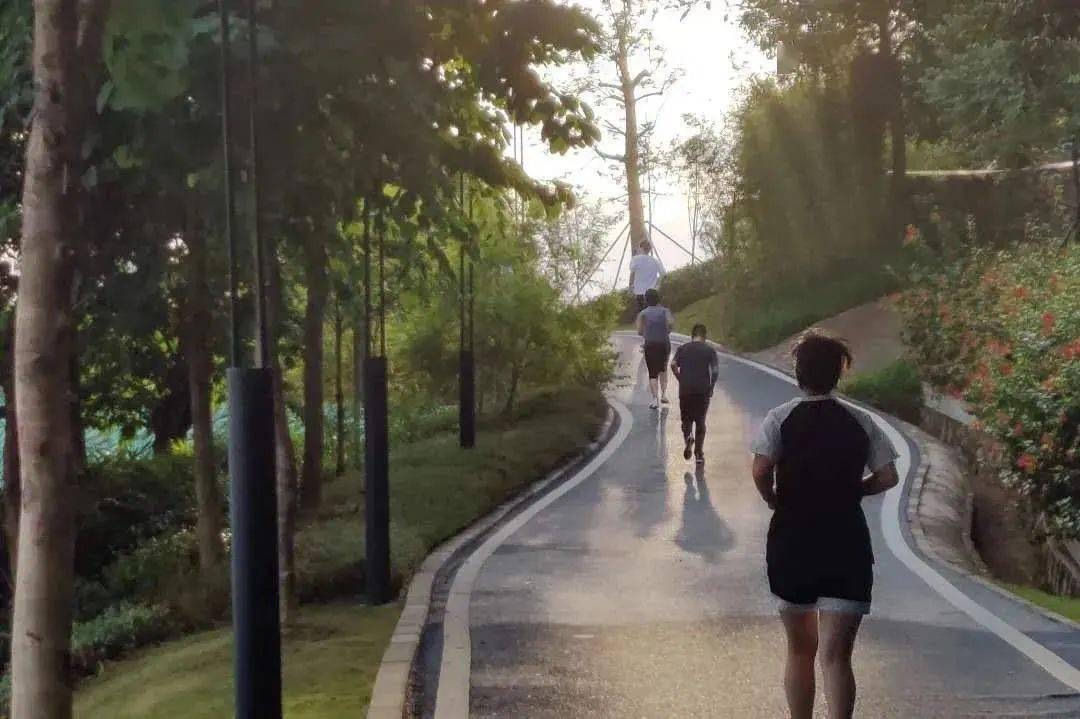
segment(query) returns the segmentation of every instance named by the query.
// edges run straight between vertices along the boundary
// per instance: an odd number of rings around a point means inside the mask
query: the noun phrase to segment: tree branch
[[[599,148],[594,146],[593,148],[597,155],[606,160],[616,162],[625,163],[627,158],[623,155],[615,155],[604,152]]]
[[[635,102],[636,102],[652,97],[656,96],[660,96],[664,94],[664,90],[658,90],[650,92],[635,97]]]

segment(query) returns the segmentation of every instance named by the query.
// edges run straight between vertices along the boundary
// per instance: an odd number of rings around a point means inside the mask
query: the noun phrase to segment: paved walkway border
[[[368,719],[402,719],[405,715],[408,699],[411,672],[431,606],[432,592],[438,573],[460,551],[472,542],[476,542],[508,516],[554,484],[567,477],[602,451],[615,436],[620,424],[617,412],[609,405],[608,412],[595,440],[582,452],[469,526],[464,530],[435,549],[425,560],[409,584],[404,607],[383,657],[376,678],[367,714]]]

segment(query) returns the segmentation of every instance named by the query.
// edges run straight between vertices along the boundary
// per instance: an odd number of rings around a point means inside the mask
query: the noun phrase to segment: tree
[[[676,81],[676,74],[664,71],[662,60],[648,52],[653,42],[648,23],[656,16],[659,6],[648,0],[602,0],[607,26],[601,56],[610,67],[610,73],[616,78],[615,82],[595,81],[593,90],[600,104],[614,105],[621,111],[622,123],[603,122],[605,129],[623,140],[622,152],[597,151],[603,158],[621,165],[626,184],[631,244],[635,254],[641,242],[649,237],[642,194],[641,176],[648,157],[644,157],[648,139],[655,127],[655,121],[642,123],[638,116],[640,103],[649,98],[661,96]],[[593,68],[594,75],[603,71]],[[640,63],[646,66],[637,70]]]
[[[563,209],[556,217],[545,217],[541,222],[524,226],[523,231],[534,236],[538,248],[541,272],[558,291],[563,300],[572,300],[594,284],[593,273],[600,261],[611,230],[616,220],[605,208],[605,202],[599,201],[579,201],[574,206]]]
[[[919,83],[921,95],[936,112],[939,134],[971,154],[976,162],[1018,167],[1056,156],[1062,143],[1080,134],[1080,6],[1065,0],[1024,0],[1008,3],[965,1],[952,3],[928,34],[928,54]]]
[[[891,199],[892,215],[887,224],[888,235],[899,237],[905,193],[907,166],[907,126],[905,106],[904,64],[910,57],[909,46],[921,27],[923,4],[920,0],[838,0],[826,3],[794,3],[783,0],[745,0],[741,17],[743,26],[765,51],[782,47],[794,50],[800,58],[805,72],[834,78],[848,75],[851,85],[853,112],[864,121],[871,140],[883,133],[886,123],[891,130]]]
[[[82,230],[78,209],[83,143],[94,124],[94,101],[101,73],[101,43],[108,4],[105,0],[35,0],[33,40],[34,115],[27,151],[22,206],[21,276],[16,318],[15,377],[21,471],[23,487],[12,639],[12,715],[18,719],[65,719],[71,716],[71,689],[68,676],[73,592],[75,443],[69,404],[74,325],[71,291],[73,260]]]

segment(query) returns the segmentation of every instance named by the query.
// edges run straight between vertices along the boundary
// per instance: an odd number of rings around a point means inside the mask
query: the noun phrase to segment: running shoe
[[[665,397],[663,399],[662,397],[661,403],[665,405],[669,404],[669,400]]]
[[[705,458],[703,454],[699,454],[697,455],[696,456],[696,460],[695,460],[697,464],[701,465],[705,463]]]
[[[658,409],[659,405],[657,404],[655,400],[650,403],[649,407],[654,410]]]
[[[688,460],[691,459],[692,454],[693,450],[694,438],[693,436],[689,436],[685,438],[684,459]]]

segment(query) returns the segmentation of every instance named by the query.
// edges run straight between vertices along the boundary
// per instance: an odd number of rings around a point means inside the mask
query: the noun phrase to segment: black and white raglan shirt
[[[865,471],[878,471],[896,459],[897,453],[882,431],[866,413],[843,405],[830,395],[801,397],[778,407],[769,412],[751,446],[753,453],[767,457],[776,463],[776,507],[769,531],[768,558],[770,577],[776,572],[804,576],[808,573],[833,576],[870,571],[873,555],[868,528],[861,506]]]

